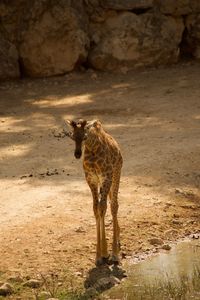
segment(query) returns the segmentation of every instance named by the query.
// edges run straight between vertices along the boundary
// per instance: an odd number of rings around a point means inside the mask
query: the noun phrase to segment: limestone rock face
[[[5,0],[1,0],[0,3],[0,8],[1,30],[5,36],[8,40],[16,45],[17,45],[18,40],[21,30],[22,25],[24,25],[23,20],[29,11],[30,9],[30,4],[26,0],[10,1]]]
[[[91,27],[91,38],[93,42],[93,48],[89,54],[89,61],[94,68],[101,70],[114,70],[125,66],[129,68],[172,63],[177,61],[179,54],[179,46],[184,28],[183,19],[175,19],[169,16],[165,16],[161,14],[149,13],[138,15],[131,12],[121,12],[123,13],[114,14],[108,18],[104,24],[95,28],[95,26]]]
[[[60,1],[35,1],[27,20],[23,20],[25,25],[20,33],[19,52],[22,66],[26,75],[38,77],[56,75],[65,73],[74,69],[77,64],[84,61],[87,56],[88,39],[87,32],[87,16],[85,16],[81,6],[81,2],[58,0]],[[76,6],[80,5],[80,9]]]
[[[187,38],[187,43],[189,50],[190,54],[192,54],[196,59],[200,60],[200,14],[194,14],[196,15],[191,15],[187,17],[186,22],[187,33],[186,40]]]
[[[64,74],[73,70],[84,62],[84,66],[93,67],[100,70],[124,70],[145,66],[157,66],[176,62],[180,57],[179,52],[184,58],[184,52],[199,60],[200,55],[200,24],[200,0],[77,0],[36,0],[32,1],[22,0],[0,0],[0,57],[1,61],[0,70],[0,79],[16,78],[23,74],[32,77],[43,77]]]
[[[8,41],[0,34],[0,80],[11,79],[11,78],[14,79],[19,77],[20,75],[18,60],[18,53],[16,48],[13,44]]]
[[[196,12],[200,12],[200,1],[198,0],[175,0],[177,1],[171,0],[156,0],[159,6],[162,13],[164,14],[168,14],[176,16],[187,15]]]

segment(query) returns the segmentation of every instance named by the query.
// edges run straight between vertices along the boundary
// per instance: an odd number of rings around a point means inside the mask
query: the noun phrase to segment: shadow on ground
[[[126,272],[120,267],[116,265],[109,266],[107,265],[103,265],[105,266],[97,267],[93,268],[89,270],[88,275],[84,283],[84,286],[86,290],[84,295],[83,293],[83,297],[94,296],[96,292],[99,294],[107,290],[120,283],[120,281],[126,277]]]

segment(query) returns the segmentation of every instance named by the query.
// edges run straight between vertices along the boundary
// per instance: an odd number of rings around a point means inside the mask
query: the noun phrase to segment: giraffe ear
[[[85,120],[83,120],[81,124],[82,129],[83,128],[87,125],[87,121]]]
[[[72,120],[66,120],[67,125],[68,125],[74,128],[76,127],[76,122]]]
[[[87,123],[87,127],[88,129],[92,127],[99,129],[101,126],[101,122],[98,120],[91,120],[93,121],[88,121]]]

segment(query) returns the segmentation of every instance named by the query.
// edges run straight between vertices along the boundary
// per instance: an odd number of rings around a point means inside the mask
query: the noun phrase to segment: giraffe
[[[108,262],[109,257],[106,238],[105,227],[105,216],[107,208],[107,198],[109,194],[111,211],[113,222],[113,237],[111,262],[115,264],[119,264],[119,238],[120,230],[117,217],[118,209],[118,194],[121,172],[123,161],[120,149],[117,143],[112,136],[105,132],[100,121],[98,120],[88,121],[81,119],[77,121],[71,120],[66,120],[67,124],[72,128],[72,132],[65,132],[68,137],[75,141],[75,148],[74,155],[78,160],[82,155],[82,151],[84,148],[83,161],[83,168],[85,173],[85,177],[91,191],[93,199],[93,208],[96,221],[97,240],[96,247],[96,264],[97,266]]]

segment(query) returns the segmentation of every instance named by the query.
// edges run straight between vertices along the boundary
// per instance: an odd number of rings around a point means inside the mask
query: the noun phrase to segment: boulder
[[[0,34],[0,62],[1,60],[0,67],[0,80],[12,79],[19,78],[20,74],[19,67],[18,59],[19,59],[17,50],[15,46],[15,45],[8,41]]]
[[[19,46],[20,60],[25,74],[34,77],[39,77],[63,74],[74,69],[76,65],[86,60],[87,54],[87,48],[89,43],[87,33],[87,18],[81,5],[82,1],[67,1],[61,0],[57,1],[53,1],[49,4],[47,0],[42,1],[35,1],[27,17],[24,21],[25,26],[21,29]]]
[[[7,296],[13,293],[13,287],[12,285],[8,283],[4,283],[4,284],[0,286],[0,296]]]
[[[198,0],[175,0],[177,1],[171,0],[156,0],[159,6],[162,13],[164,14],[177,16],[186,15],[193,13],[195,13],[200,12],[200,1]]]
[[[121,13],[111,15],[102,25],[91,26],[91,38],[93,46],[90,51],[89,56],[89,62],[93,68],[101,70],[114,70],[125,67],[129,68],[129,69],[137,67],[161,65],[176,62],[179,57],[179,46],[184,28],[183,20],[180,18],[174,18],[170,16],[165,16],[161,14],[152,13],[148,13],[137,15],[131,12],[119,12]]]
[[[186,18],[186,25],[187,31],[186,38],[186,42],[188,49],[188,50],[192,56],[196,59],[200,60],[200,14],[193,14],[195,15],[191,15]]]

